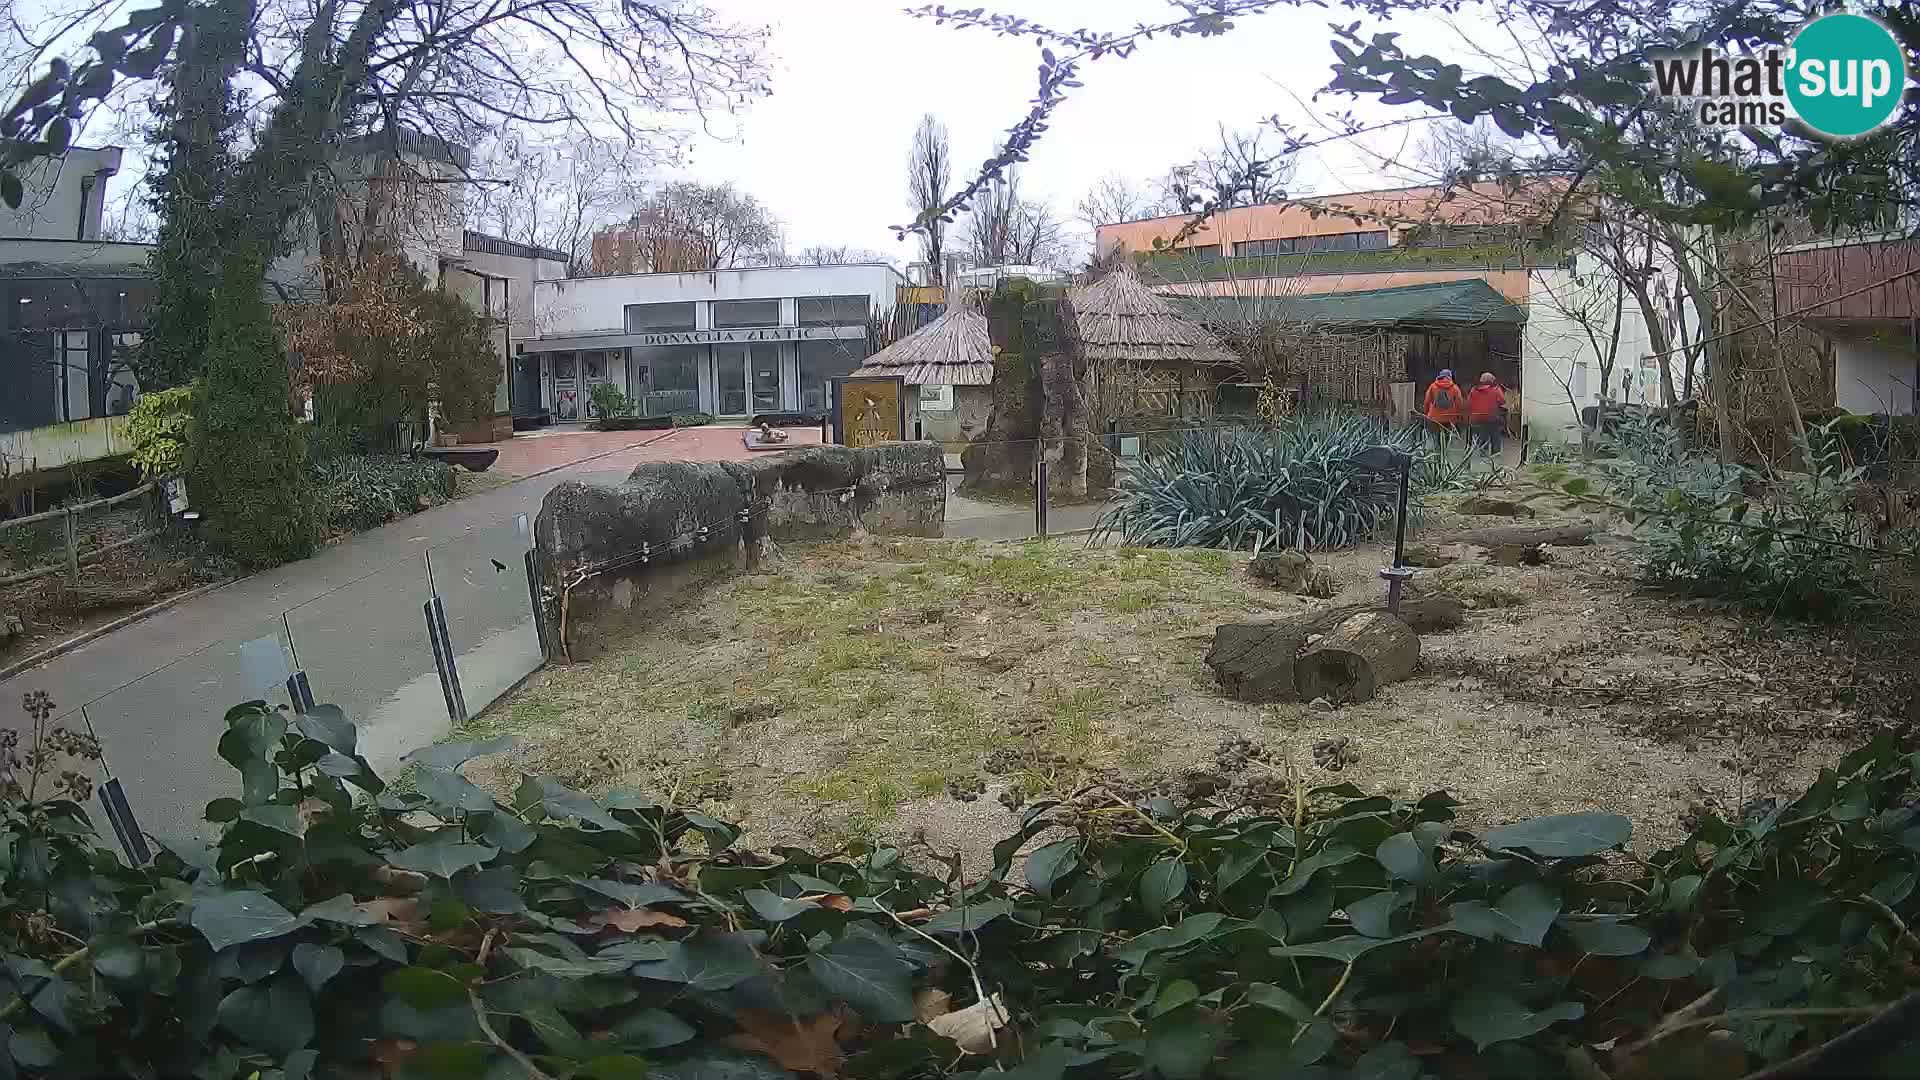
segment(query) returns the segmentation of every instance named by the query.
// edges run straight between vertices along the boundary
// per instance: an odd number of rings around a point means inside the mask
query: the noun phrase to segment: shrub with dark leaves
[[[1415,498],[1448,487],[1465,468],[1429,451],[1418,429],[1392,430],[1375,418],[1350,416],[1304,416],[1273,427],[1215,428],[1184,432],[1123,475],[1117,487],[1117,505],[1100,518],[1098,531],[1118,535],[1128,544],[1165,547],[1193,546],[1241,549],[1295,548],[1305,550],[1345,547],[1371,539],[1393,526],[1398,493],[1398,476],[1367,471],[1357,465],[1362,452],[1382,444],[1414,455],[1413,484]]]
[[[452,498],[457,491],[453,467],[438,460],[395,455],[341,455],[320,462],[316,467],[323,522],[328,536],[364,531]]]
[[[82,803],[26,782],[0,803],[3,1072],[10,1076],[400,1077],[695,1078],[1121,1078],[1732,1077],[1806,1053],[1793,1077],[1906,1075],[1919,1041],[1886,1005],[1917,989],[1915,755],[1889,736],[1844,759],[1798,798],[1736,822],[1706,812],[1685,844],[1643,859],[1618,856],[1632,826],[1616,813],[1568,813],[1467,832],[1443,792],[1410,803],[1274,773],[1287,794],[1277,815],[1088,788],[1032,805],[986,866],[865,842],[823,856],[793,847],[745,852],[734,825],[621,788],[597,798],[530,776],[503,800],[460,774],[467,759],[508,749],[508,740],[445,743],[411,754],[412,791],[385,786],[359,751],[355,727],[332,706],[294,717],[255,701],[229,710],[217,751],[239,774],[239,794],[207,805],[216,838],[173,841],[147,867],[129,868],[96,841]],[[34,750],[14,768],[55,760]]]

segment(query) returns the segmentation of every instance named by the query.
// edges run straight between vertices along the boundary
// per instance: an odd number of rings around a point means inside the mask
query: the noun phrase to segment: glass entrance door
[[[779,411],[781,404],[781,368],[778,344],[753,344],[750,352],[752,399],[752,412],[759,413]]]
[[[716,371],[717,403],[717,415],[738,416],[747,414],[746,372],[748,357],[748,346],[743,344],[722,344],[712,347]]]

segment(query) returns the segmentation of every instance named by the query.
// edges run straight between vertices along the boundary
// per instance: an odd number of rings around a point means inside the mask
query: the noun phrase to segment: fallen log
[[[1558,546],[1585,546],[1593,543],[1592,536],[1601,528],[1597,522],[1581,521],[1562,525],[1495,527],[1466,530],[1427,539],[1429,543],[1438,544],[1462,543],[1488,548],[1517,547],[1529,548],[1543,545]]]
[[[1372,701],[1380,687],[1406,678],[1413,672],[1420,655],[1420,639],[1404,621],[1385,611],[1371,611],[1349,617],[1312,644],[1298,657],[1294,667],[1297,694],[1306,701],[1324,698],[1335,703]]]
[[[1326,634],[1356,615],[1382,610],[1378,604],[1351,604],[1323,608],[1280,619],[1217,626],[1205,660],[1228,695],[1251,702],[1287,702],[1301,699],[1296,682],[1296,660],[1310,637]],[[1465,610],[1460,601],[1448,595],[1403,599],[1399,619],[1418,634],[1456,628],[1462,624]]]

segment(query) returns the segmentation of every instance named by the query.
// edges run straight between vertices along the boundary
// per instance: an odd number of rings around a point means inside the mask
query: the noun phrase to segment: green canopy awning
[[[1500,294],[1482,278],[1364,290],[1278,296],[1167,296],[1182,312],[1212,327],[1243,325],[1257,321],[1308,323],[1329,326],[1356,326],[1409,329],[1478,326],[1493,324],[1519,325],[1525,322],[1526,312]]]

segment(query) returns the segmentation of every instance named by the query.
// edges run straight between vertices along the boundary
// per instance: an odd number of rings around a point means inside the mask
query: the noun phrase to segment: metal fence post
[[[1039,537],[1048,536],[1048,470],[1044,447],[1041,447],[1036,459],[1036,532]]]
[[[296,713],[304,715],[311,712],[316,704],[312,694],[309,681],[304,670],[296,670],[286,679],[286,686],[289,698]]]
[[[541,591],[536,578],[535,551],[529,550],[523,554],[530,605],[536,632],[542,651],[543,660],[550,660],[552,655],[548,640],[547,628],[544,620],[541,602]]]
[[[439,675],[450,719],[456,725],[464,724],[468,718],[458,673],[446,628],[444,606],[436,592],[423,605],[427,628],[437,671]]]
[[[79,583],[79,569],[76,530],[73,511],[70,507],[63,515],[64,535],[67,571],[70,584],[77,587]]]

